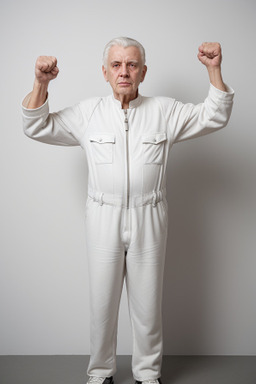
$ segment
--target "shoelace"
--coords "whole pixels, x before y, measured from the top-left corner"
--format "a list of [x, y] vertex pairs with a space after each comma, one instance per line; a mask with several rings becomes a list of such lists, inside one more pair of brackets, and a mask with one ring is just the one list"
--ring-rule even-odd
[[88, 381], [88, 383], [102, 384], [105, 379], [105, 377], [101, 377], [91, 376]]

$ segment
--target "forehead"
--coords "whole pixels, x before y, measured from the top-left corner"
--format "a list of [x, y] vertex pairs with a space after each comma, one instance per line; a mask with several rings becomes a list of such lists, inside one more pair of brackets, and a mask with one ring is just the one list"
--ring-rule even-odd
[[141, 61], [141, 54], [139, 48], [138, 48], [134, 46], [124, 47], [117, 45], [110, 47], [108, 58], [108, 61], [112, 62], [113, 61], [130, 61], [134, 60], [137, 61]]

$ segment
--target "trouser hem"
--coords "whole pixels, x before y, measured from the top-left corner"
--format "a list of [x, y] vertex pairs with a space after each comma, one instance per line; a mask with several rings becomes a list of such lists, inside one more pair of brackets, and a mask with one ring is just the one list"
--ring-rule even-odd
[[99, 372], [101, 373], [93, 373], [91, 374], [90, 372], [90, 375], [87, 371], [87, 376], [90, 377], [100, 377], [109, 378], [114, 376], [116, 372], [117, 371], [113, 371], [113, 373], [108, 373], [110, 372], [106, 373], [102, 372], [103, 373]]

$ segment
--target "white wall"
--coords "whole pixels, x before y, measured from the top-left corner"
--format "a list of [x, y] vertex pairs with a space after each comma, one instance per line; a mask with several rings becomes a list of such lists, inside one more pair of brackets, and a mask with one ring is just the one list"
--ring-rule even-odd
[[[255, 90], [255, 20], [256, 2], [241, 0], [227, 1], [221, 0], [167, 1], [131, 0], [127, 2], [108, 1], [26, 0], [2, 0], [0, 4], [1, 60], [1, 147], [0, 156], [1, 178], [0, 335], [0, 354], [89, 354], [89, 317], [84, 222], [87, 171], [84, 154], [80, 148], [64, 148], [49, 146], [29, 140], [22, 132], [20, 102], [33, 85], [34, 62], [39, 54], [54, 55], [59, 59], [60, 75], [50, 86], [51, 110], [58, 110], [89, 96], [107, 95], [110, 91], [101, 74], [101, 58], [103, 47], [113, 36], [126, 35], [137, 39], [145, 45], [149, 70], [140, 92], [145, 95], [170, 95], [182, 101], [198, 103], [207, 95], [208, 85], [206, 70], [197, 59], [197, 47], [204, 41], [221, 41], [223, 49], [223, 79], [236, 90], [234, 110], [228, 127], [216, 134], [179, 144], [172, 149], [168, 170], [169, 219], [170, 223], [165, 280], [164, 305], [165, 354], [256, 354], [256, 278], [255, 235], [256, 211]], [[126, 300], [124, 294], [120, 314], [118, 354], [131, 354], [131, 339]]]

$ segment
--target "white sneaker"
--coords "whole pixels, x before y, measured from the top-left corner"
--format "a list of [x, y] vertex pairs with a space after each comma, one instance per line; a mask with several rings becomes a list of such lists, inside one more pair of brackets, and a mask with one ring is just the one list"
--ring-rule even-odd
[[114, 384], [113, 378], [112, 376], [110, 377], [104, 377], [90, 376], [88, 381], [87, 384]]
[[148, 380], [142, 381], [142, 384], [159, 384], [159, 380], [157, 379], [155, 380]]
[[88, 381], [87, 384], [102, 384], [104, 382], [105, 378], [106, 377], [102, 377], [90, 376]]

